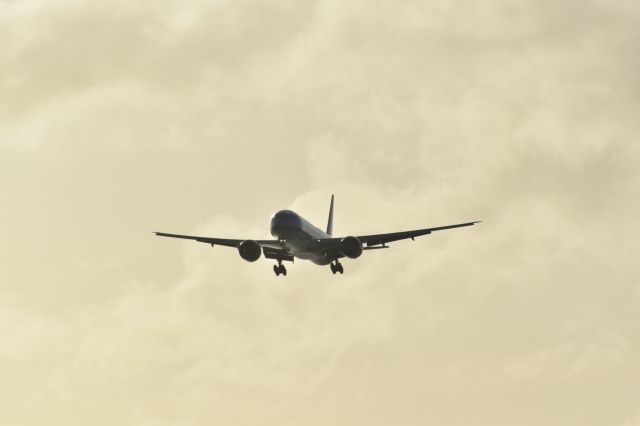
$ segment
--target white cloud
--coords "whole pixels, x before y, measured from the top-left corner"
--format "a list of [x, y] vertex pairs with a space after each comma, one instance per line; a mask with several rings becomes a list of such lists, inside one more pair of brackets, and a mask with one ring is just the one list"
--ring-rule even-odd
[[[398, 3], [386, 2], [162, 2], [158, 3], [8, 2], [0, 4], [0, 68], [6, 71], [0, 85], [0, 232], [6, 244], [0, 245], [0, 369], [3, 424], [161, 424], [523, 424], [528, 414], [546, 424], [587, 424], [604, 419], [617, 424], [621, 412], [635, 412], [622, 396], [637, 383], [637, 246], [638, 134], [636, 7], [629, 2], [492, 2], [475, 5], [439, 1]], [[290, 266], [286, 279], [274, 277], [268, 260], [246, 265], [232, 249], [152, 237], [153, 230], [233, 237], [268, 237], [267, 218], [275, 209], [291, 207], [322, 227], [331, 193], [337, 194], [335, 230], [341, 234], [366, 234], [478, 219], [482, 224], [401, 243], [346, 263], [344, 277], [302, 261]], [[601, 394], [611, 395], [617, 402], [602, 405]]]
[[630, 417], [626, 417], [622, 423], [622, 426], [635, 426], [640, 425], [640, 416], [628, 416]]

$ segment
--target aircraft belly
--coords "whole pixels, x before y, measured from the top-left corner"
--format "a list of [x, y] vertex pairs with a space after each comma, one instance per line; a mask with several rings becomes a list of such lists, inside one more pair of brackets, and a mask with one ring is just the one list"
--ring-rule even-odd
[[312, 251], [293, 251], [293, 255], [299, 259], [308, 260], [316, 264], [321, 265], [326, 265], [332, 262], [327, 259], [326, 255], [323, 253]]
[[317, 239], [303, 231], [299, 231], [285, 236], [285, 243], [293, 255], [299, 259], [308, 260], [320, 265], [325, 265], [330, 263], [324, 252], [319, 250]]

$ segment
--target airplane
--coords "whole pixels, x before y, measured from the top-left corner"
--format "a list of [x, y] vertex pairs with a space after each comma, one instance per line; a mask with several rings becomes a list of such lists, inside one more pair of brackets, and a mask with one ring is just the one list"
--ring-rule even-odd
[[213, 247], [217, 245], [236, 248], [241, 258], [249, 262], [256, 262], [263, 253], [265, 258], [278, 261], [273, 268], [275, 275], [287, 276], [287, 271], [282, 262], [287, 261], [294, 262], [295, 258], [308, 260], [318, 265], [329, 265], [333, 274], [344, 274], [344, 269], [339, 259], [346, 257], [351, 259], [355, 259], [361, 256], [365, 250], [382, 249], [390, 247], [386, 243], [410, 238], [415, 241], [415, 237], [430, 234], [430, 232], [469, 226], [482, 222], [478, 221], [415, 230], [381, 234], [355, 236], [333, 237], [334, 194], [332, 195], [330, 205], [328, 221], [326, 231], [322, 231], [296, 213], [290, 210], [281, 210], [272, 215], [270, 222], [270, 231], [275, 240], [229, 239], [173, 234], [161, 232], [154, 232], [156, 236], [193, 240], [209, 244]]

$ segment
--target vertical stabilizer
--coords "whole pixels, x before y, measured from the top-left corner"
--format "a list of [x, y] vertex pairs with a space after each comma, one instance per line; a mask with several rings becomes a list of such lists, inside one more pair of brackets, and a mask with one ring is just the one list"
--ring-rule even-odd
[[326, 233], [331, 236], [332, 235], [333, 225], [333, 221], [334, 201], [334, 195], [331, 195], [331, 200], [329, 214], [328, 220]]

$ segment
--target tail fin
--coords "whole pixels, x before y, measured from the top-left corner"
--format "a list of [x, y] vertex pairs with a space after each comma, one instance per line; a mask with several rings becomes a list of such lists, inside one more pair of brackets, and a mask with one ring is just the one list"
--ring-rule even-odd
[[334, 201], [334, 195], [332, 195], [331, 198], [330, 208], [328, 220], [327, 229], [326, 233], [331, 236], [332, 235], [333, 225], [333, 221]]

